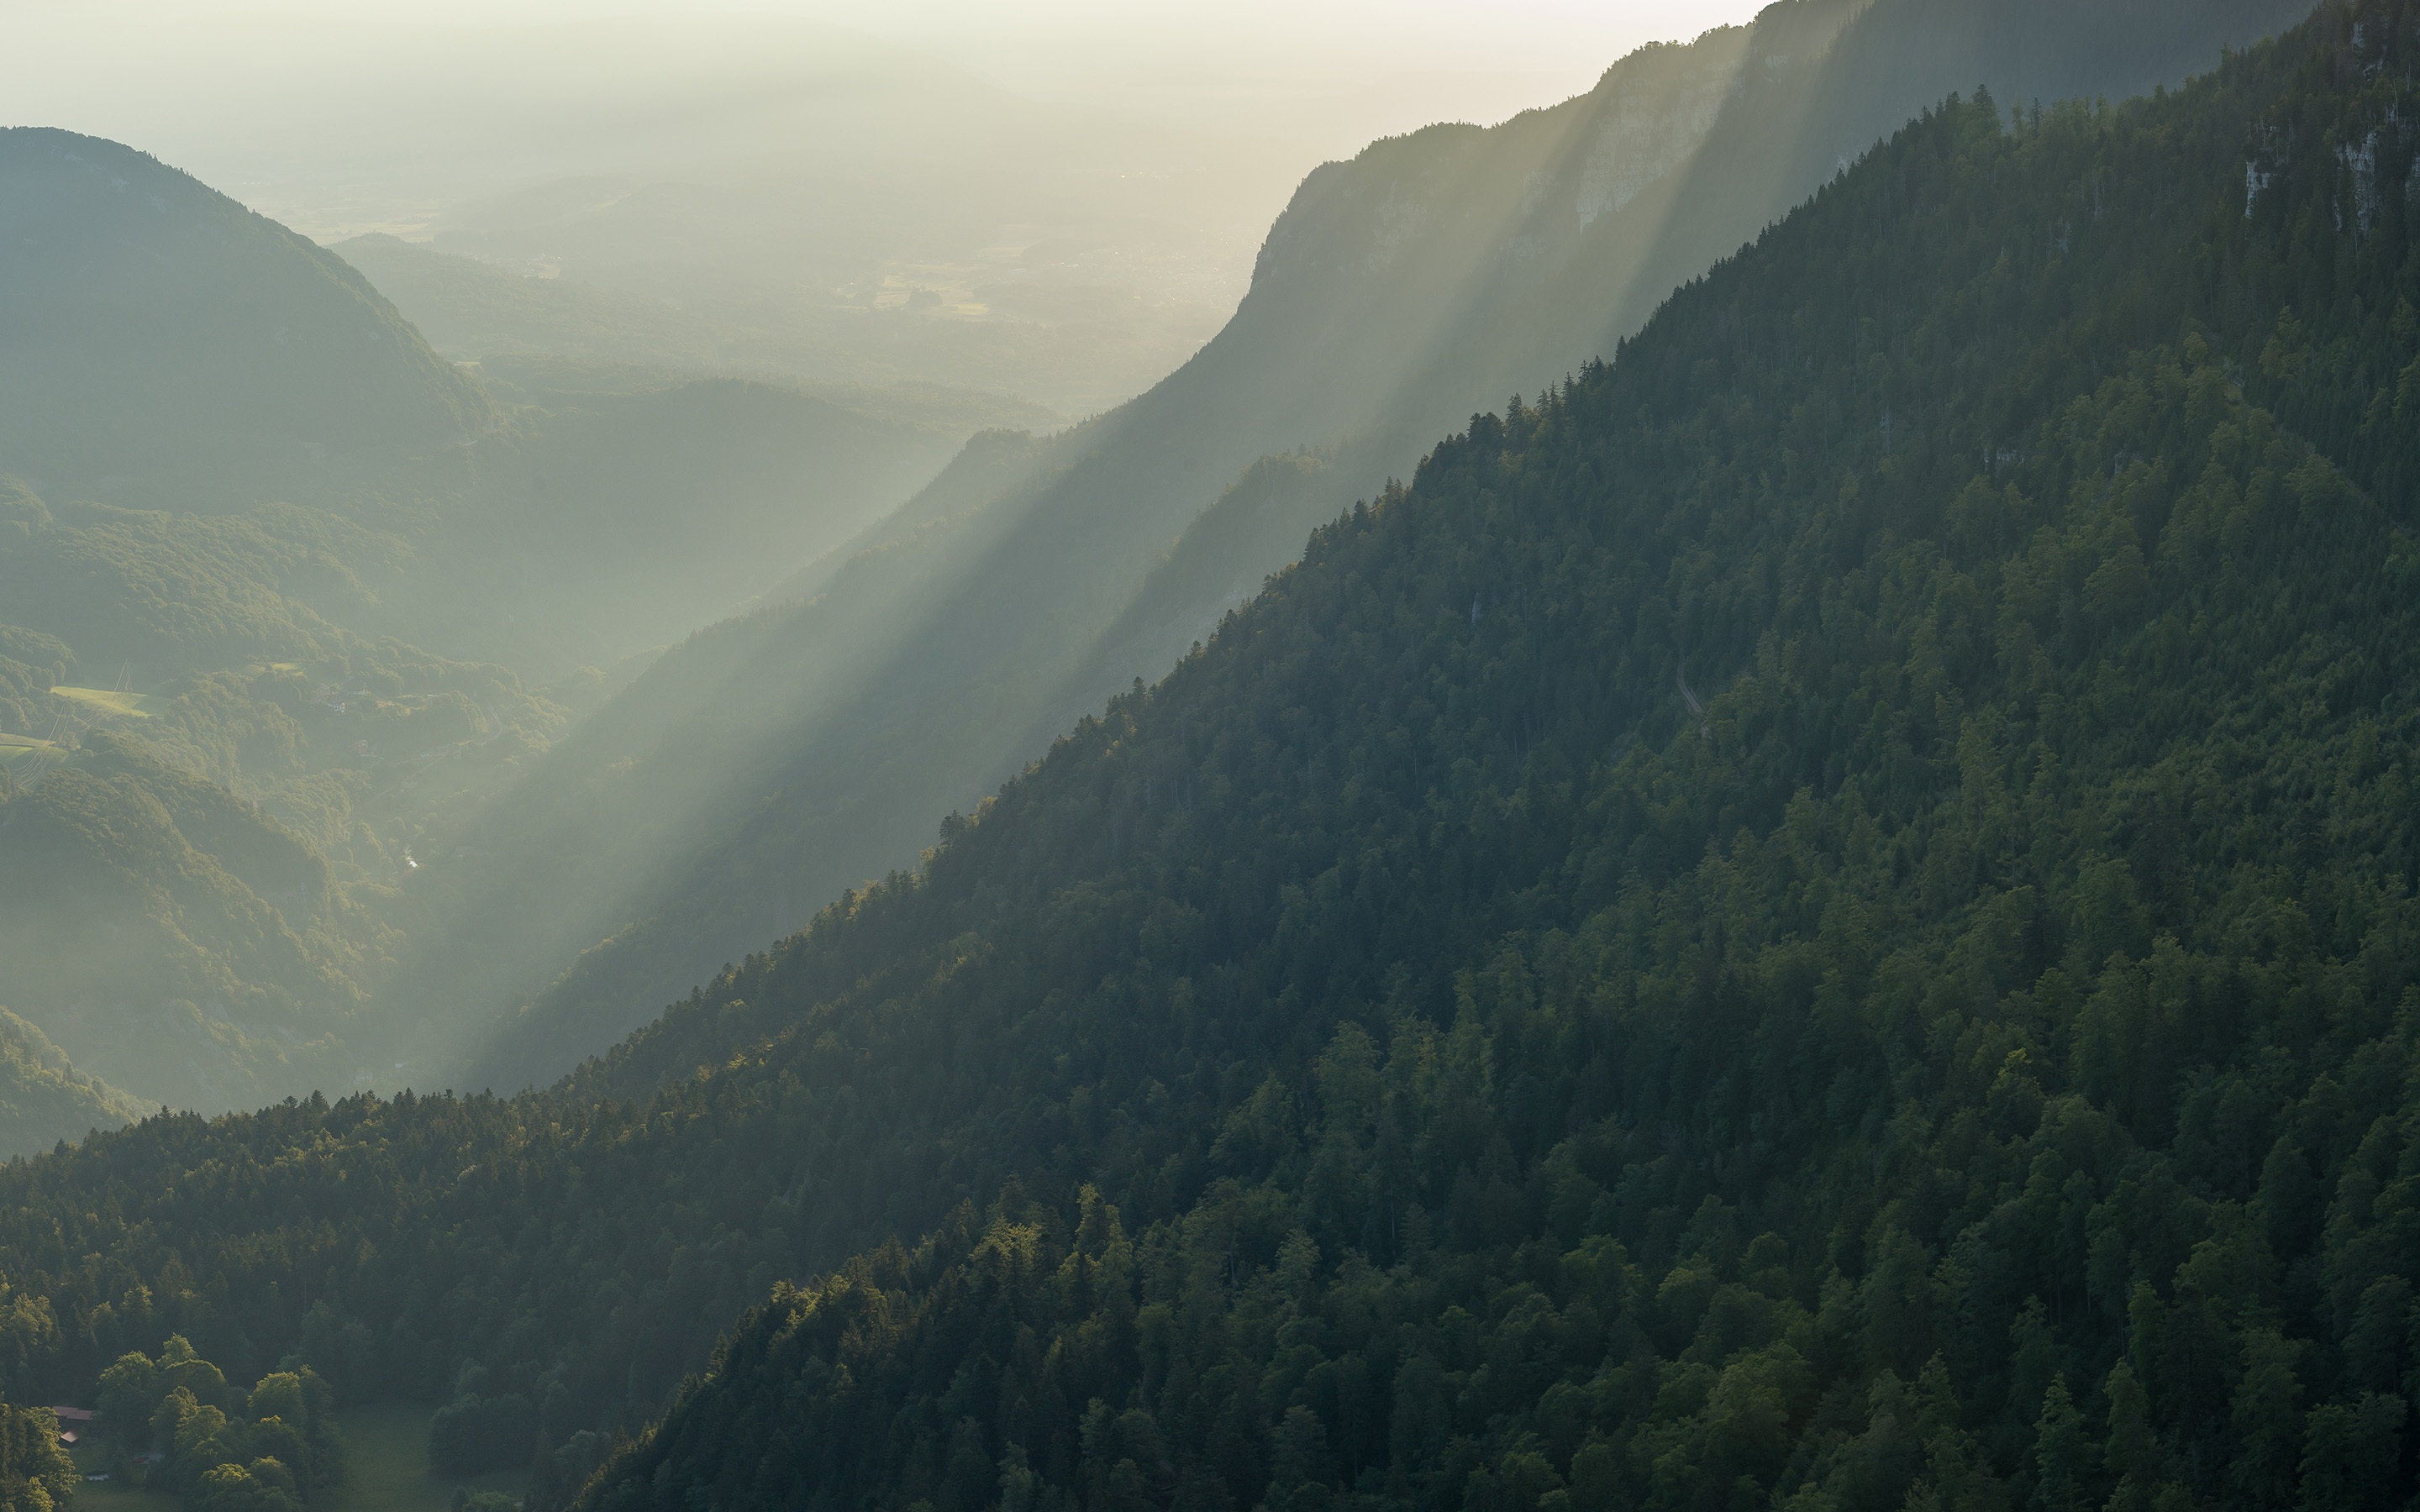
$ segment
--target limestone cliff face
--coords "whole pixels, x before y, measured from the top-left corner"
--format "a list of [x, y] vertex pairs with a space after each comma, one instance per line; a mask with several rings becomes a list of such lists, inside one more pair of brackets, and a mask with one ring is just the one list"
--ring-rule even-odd
[[[1615, 66], [1591, 100], [1598, 105], [1579, 163], [1573, 205], [1580, 228], [1633, 201], [1644, 188], [1678, 168], [1701, 143], [1725, 103], [1736, 94], [1749, 29], [1727, 27], [1685, 48], [1649, 48]], [[1758, 64], [1772, 69], [1787, 64], [1786, 54], [1771, 54]], [[1668, 61], [1664, 54], [1678, 52], [1682, 56]]]
[[[1388, 301], [1406, 315], [1417, 292], [1435, 290], [1499, 257], [1528, 262], [1567, 255], [1580, 233], [1685, 163], [1739, 89], [1753, 27], [1716, 28], [1692, 42], [1644, 47], [1610, 68], [1589, 93], [1488, 128], [1448, 123], [1374, 144], [1351, 161], [1325, 164], [1309, 176], [1268, 236], [1255, 271], [1254, 295], [1290, 304], [1305, 297], [1353, 300], [1353, 285], [1362, 279], [1386, 279]], [[1237, 319], [1249, 324], [1256, 313], [1249, 299]]]

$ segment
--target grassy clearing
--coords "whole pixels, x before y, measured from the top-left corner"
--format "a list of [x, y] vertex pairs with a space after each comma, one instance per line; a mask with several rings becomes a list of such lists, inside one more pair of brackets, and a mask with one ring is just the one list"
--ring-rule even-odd
[[[526, 1495], [527, 1475], [517, 1472], [495, 1473], [466, 1478], [437, 1475], [427, 1465], [425, 1452], [433, 1409], [418, 1405], [386, 1403], [339, 1410], [335, 1419], [345, 1443], [348, 1468], [345, 1485], [333, 1500], [328, 1512], [447, 1512], [456, 1488], [500, 1491], [517, 1498]], [[74, 1512], [179, 1512], [181, 1500], [170, 1493], [146, 1491], [115, 1483], [85, 1483], [79, 1488]], [[99, 1471], [101, 1458], [97, 1446], [75, 1456], [80, 1467]]]
[[[152, 1494], [135, 1489], [130, 1483], [85, 1481], [77, 1488], [73, 1512], [174, 1512], [179, 1505], [179, 1499], [170, 1494]], [[100, 1473], [106, 1470], [105, 1458], [97, 1444], [80, 1446], [70, 1453], [79, 1470], [86, 1473]]]
[[526, 1473], [504, 1471], [467, 1478], [438, 1475], [427, 1463], [426, 1447], [433, 1409], [419, 1405], [386, 1403], [339, 1410], [335, 1418], [346, 1443], [348, 1470], [343, 1492], [335, 1501], [333, 1512], [445, 1512], [458, 1487], [476, 1490], [496, 1490], [519, 1498], [527, 1492]]
[[148, 695], [91, 688], [60, 686], [51, 688], [53, 694], [86, 706], [88, 710], [145, 718], [150, 717], [149, 713], [141, 707]]

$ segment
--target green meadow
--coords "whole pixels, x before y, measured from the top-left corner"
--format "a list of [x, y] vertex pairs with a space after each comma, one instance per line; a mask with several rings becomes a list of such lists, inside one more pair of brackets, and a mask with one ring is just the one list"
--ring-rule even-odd
[[54, 695], [85, 706], [90, 711], [147, 718], [151, 717], [142, 706], [147, 696], [136, 693], [62, 686], [51, 689]]
[[[458, 1487], [473, 1491], [499, 1491], [519, 1499], [529, 1484], [527, 1473], [494, 1473], [470, 1477], [442, 1476], [430, 1469], [425, 1453], [433, 1410], [417, 1404], [382, 1403], [340, 1410], [335, 1416], [344, 1439], [347, 1468], [345, 1484], [327, 1512], [445, 1512]], [[86, 1482], [78, 1490], [75, 1512], [178, 1512], [182, 1501], [171, 1492], [144, 1490], [120, 1482]], [[76, 1453], [79, 1467], [96, 1473], [102, 1460], [98, 1446]]]

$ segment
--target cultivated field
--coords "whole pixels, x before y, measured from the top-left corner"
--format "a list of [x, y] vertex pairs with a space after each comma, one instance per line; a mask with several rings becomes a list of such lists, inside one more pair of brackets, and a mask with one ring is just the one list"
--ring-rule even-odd
[[85, 706], [80, 712], [112, 714], [148, 718], [150, 715], [141, 707], [147, 696], [136, 693], [62, 686], [52, 687], [53, 694]]

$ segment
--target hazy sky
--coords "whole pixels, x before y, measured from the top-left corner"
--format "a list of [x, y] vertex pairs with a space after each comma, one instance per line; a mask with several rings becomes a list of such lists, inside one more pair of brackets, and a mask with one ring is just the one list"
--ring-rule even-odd
[[[1047, 118], [1060, 122], [1056, 144], [1020, 161], [1037, 172], [1125, 174], [1120, 153], [1183, 185], [1172, 193], [1198, 220], [1120, 254], [1148, 262], [1207, 257], [1235, 287], [1275, 211], [1316, 163], [1440, 120], [1492, 121], [1577, 95], [1635, 47], [1751, 19], [1756, 0], [0, 0], [0, 124], [56, 126], [132, 143], [323, 241], [374, 229], [424, 238], [472, 205], [583, 175], [700, 176], [775, 147], [851, 165], [908, 150], [942, 162]], [[902, 177], [902, 205], [926, 191]]]
[[160, 104], [158, 78], [128, 58], [172, 46], [198, 89], [206, 89], [213, 69], [209, 33], [223, 29], [230, 51], [253, 50], [282, 16], [318, 23], [301, 29], [340, 50], [352, 28], [528, 25], [613, 17], [693, 18], [707, 25], [737, 13], [813, 18], [914, 47], [1030, 97], [1163, 111], [1177, 117], [1264, 112], [1264, 130], [1317, 133], [1329, 152], [1440, 118], [1493, 119], [1584, 90], [1609, 63], [1645, 40], [1684, 38], [1754, 14], [1754, 0], [765, 0], [700, 4], [683, 0], [290, 0], [285, 4], [225, 5], [197, 0], [5, 0], [0, 15], [0, 110], [15, 125], [36, 113], [93, 117], [52, 122], [104, 131], [118, 116], [139, 117]]
[[1711, 26], [1745, 20], [1759, 8], [1749, 0], [1040, 0], [1018, 4], [984, 4], [977, 0], [916, 0], [874, 8], [799, 0], [790, 6], [766, 6], [855, 26], [944, 55], [1015, 89], [1067, 95], [1117, 87], [1125, 69], [1142, 85], [1167, 79], [1320, 82], [1347, 94], [1371, 83], [1424, 81], [1435, 92], [1431, 102], [1404, 99], [1404, 107], [1493, 117], [1585, 89], [1609, 63], [1644, 41], [1692, 37]]

